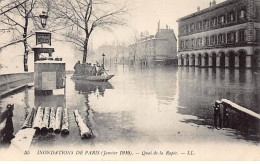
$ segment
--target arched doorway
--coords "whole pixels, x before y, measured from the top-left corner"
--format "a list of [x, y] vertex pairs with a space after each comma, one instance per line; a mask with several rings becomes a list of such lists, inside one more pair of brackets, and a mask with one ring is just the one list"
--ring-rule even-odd
[[180, 56], [181, 60], [181, 66], [184, 66], [184, 59], [183, 55]]
[[203, 56], [204, 63], [204, 67], [207, 67], [209, 64], [209, 57], [208, 53], [205, 53]]
[[198, 67], [202, 66], [201, 65], [201, 61], [202, 55], [200, 54], [198, 54]]
[[256, 49], [252, 58], [253, 63], [252, 61], [252, 67], [259, 68], [260, 68], [260, 51], [258, 48], [257, 51]]
[[190, 66], [195, 66], [195, 54], [191, 54], [190, 57]]
[[235, 68], [235, 57], [236, 55], [234, 51], [229, 51], [227, 55], [228, 55], [229, 59], [229, 67], [231, 68]]
[[189, 54], [187, 54], [185, 55], [186, 65], [184, 66], [189, 66]]
[[212, 63], [212, 67], [216, 67], [216, 56], [217, 56], [215, 52], [213, 52], [211, 53]]
[[247, 52], [245, 50], [242, 50], [238, 51], [239, 64], [239, 68], [246, 68], [246, 58]]
[[222, 68], [226, 67], [225, 66], [225, 53], [224, 52], [220, 52], [219, 55], [219, 66]]

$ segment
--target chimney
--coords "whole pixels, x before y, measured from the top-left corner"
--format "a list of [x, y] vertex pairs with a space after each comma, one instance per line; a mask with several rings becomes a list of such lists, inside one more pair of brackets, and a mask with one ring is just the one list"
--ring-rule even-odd
[[216, 0], [213, 0], [212, 5], [213, 6], [217, 5], [216, 4]]
[[197, 12], [201, 11], [200, 10], [200, 6], [197, 7]]
[[168, 29], [168, 25], [166, 23], [166, 29]]
[[210, 0], [209, 6], [211, 7], [212, 6], [212, 2]]
[[160, 21], [159, 19], [158, 26], [158, 30], [160, 30]]

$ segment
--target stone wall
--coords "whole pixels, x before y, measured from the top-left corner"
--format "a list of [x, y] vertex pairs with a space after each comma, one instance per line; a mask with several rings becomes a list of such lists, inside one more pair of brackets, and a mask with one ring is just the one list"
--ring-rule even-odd
[[33, 72], [30, 72], [26, 73], [21, 73], [5, 74], [1, 74], [0, 77], [0, 86], [5, 85], [7, 84], [16, 82], [21, 80], [32, 79], [34, 75], [34, 73]]

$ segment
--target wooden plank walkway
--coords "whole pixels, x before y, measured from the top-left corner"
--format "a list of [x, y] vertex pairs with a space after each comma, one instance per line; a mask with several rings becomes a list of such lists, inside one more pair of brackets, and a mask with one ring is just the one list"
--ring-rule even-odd
[[25, 152], [23, 151], [29, 150], [30, 146], [36, 131], [36, 129], [30, 128], [26, 128], [28, 129], [23, 129], [17, 132], [17, 134], [16, 134], [14, 139], [11, 142], [11, 144], [8, 150], [11, 152], [16, 151]]
[[226, 99], [222, 99], [221, 102], [224, 104], [226, 104], [239, 111], [247, 114], [258, 119], [260, 119], [260, 114], [253, 112], [253, 111], [243, 107], [231, 101]]

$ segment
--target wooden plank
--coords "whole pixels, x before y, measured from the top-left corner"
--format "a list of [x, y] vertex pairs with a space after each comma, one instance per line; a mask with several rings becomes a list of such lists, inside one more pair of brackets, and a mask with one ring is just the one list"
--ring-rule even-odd
[[23, 129], [19, 131], [18, 132], [15, 136], [15, 137], [11, 142], [10, 146], [8, 150], [13, 153], [16, 150], [23, 152], [26, 150], [30, 150], [29, 149], [30, 146], [36, 131], [36, 129], [30, 128], [26, 128], [28, 129]]
[[49, 131], [51, 133], [53, 133], [56, 126], [56, 111], [54, 107], [52, 107], [50, 112], [50, 116]]
[[32, 128], [32, 126], [35, 116], [36, 111], [35, 108], [32, 108], [31, 112], [29, 113], [22, 127], [22, 129], [31, 128]]
[[41, 132], [46, 133], [49, 131], [49, 124], [50, 112], [50, 108], [49, 107], [45, 107], [44, 112], [43, 120], [41, 128]]
[[62, 123], [62, 127], [61, 132], [63, 135], [68, 135], [69, 133], [69, 123], [68, 114], [68, 110], [66, 107], [63, 111]]
[[222, 99], [222, 101], [221, 99], [222, 103], [227, 104], [233, 108], [238, 110], [239, 111], [247, 114], [258, 119], [260, 119], [260, 114], [254, 112], [235, 103], [231, 101], [226, 99]]
[[0, 125], [0, 132], [5, 128], [6, 124], [6, 119], [4, 119], [2, 123]]
[[56, 113], [56, 117], [55, 128], [54, 132], [56, 133], [60, 133], [61, 129], [62, 114], [62, 107], [58, 107]]
[[42, 126], [43, 116], [43, 112], [44, 112], [42, 107], [40, 105], [37, 110], [37, 113], [34, 121], [33, 128], [39, 130], [40, 130]]
[[76, 121], [80, 130], [80, 135], [82, 139], [89, 138], [93, 135], [92, 134], [90, 130], [87, 126], [83, 121], [80, 115], [79, 114], [78, 110], [75, 110], [74, 113]]

